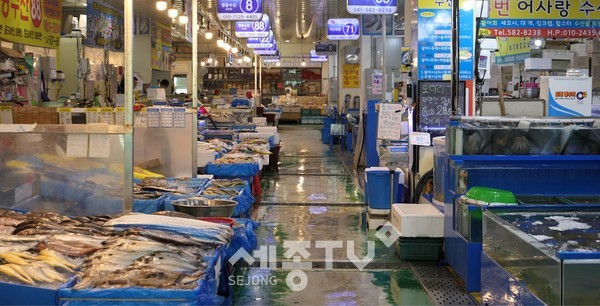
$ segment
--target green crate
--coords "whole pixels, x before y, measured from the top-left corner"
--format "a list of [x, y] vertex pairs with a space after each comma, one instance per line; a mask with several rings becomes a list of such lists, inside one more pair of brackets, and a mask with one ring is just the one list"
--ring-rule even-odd
[[310, 109], [310, 113], [313, 115], [320, 115], [321, 113], [321, 109]]
[[311, 113], [311, 109], [303, 109], [305, 108], [301, 109], [301, 114], [304, 115], [310, 115]]
[[396, 254], [403, 260], [439, 260], [441, 257], [444, 238], [424, 238], [400, 237], [396, 242]]

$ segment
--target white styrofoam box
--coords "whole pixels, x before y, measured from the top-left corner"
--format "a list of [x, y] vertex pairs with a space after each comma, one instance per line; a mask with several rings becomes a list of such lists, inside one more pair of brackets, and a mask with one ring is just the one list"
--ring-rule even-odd
[[444, 215], [434, 206], [430, 204], [393, 204], [391, 211], [391, 223], [399, 233], [401, 237], [444, 237]]
[[587, 53], [587, 48], [585, 43], [579, 43], [577, 44], [573, 44], [569, 46], [569, 48], [570, 50], [575, 52], [575, 56], [588, 56]]
[[239, 133], [238, 135], [239, 139], [253, 138], [257, 138], [268, 139], [275, 135], [272, 133]]
[[261, 156], [263, 157], [262, 158], [265, 165], [268, 165], [270, 160], [270, 155], [266, 154]]
[[575, 56], [577, 57], [573, 57], [571, 60], [570, 68], [581, 69], [589, 69], [590, 65], [590, 57], [586, 56]]
[[277, 127], [267, 126], [263, 127], [258, 127], [256, 128], [256, 132], [261, 133], [269, 133], [274, 134], [278, 132]]
[[575, 56], [575, 52], [574, 51], [564, 50], [543, 50], [542, 55], [543, 58], [548, 58], [558, 60], [569, 60]]
[[275, 133], [274, 136], [273, 144], [274, 143], [276, 145], [280, 144], [280, 135], [279, 133]]
[[148, 88], [147, 91], [147, 99], [151, 101], [154, 100], [165, 100], [166, 98], [166, 96], [164, 88]]
[[210, 162], [214, 162], [216, 157], [216, 152], [213, 150], [200, 150], [199, 148], [197, 155], [197, 167], [202, 167], [206, 166], [206, 164]]
[[253, 117], [252, 122], [258, 126], [256, 127], [265, 127], [267, 124], [266, 117]]
[[203, 150], [209, 150], [211, 146], [211, 144], [207, 142], [198, 141], [197, 143], [197, 147], [198, 151]]
[[199, 175], [201, 174], [197, 175], [197, 178], [205, 179], [209, 179], [210, 180], [214, 179], [214, 175], [205, 174]]
[[525, 59], [525, 69], [528, 70], [550, 70], [552, 67], [552, 59], [550, 58], [529, 58]]

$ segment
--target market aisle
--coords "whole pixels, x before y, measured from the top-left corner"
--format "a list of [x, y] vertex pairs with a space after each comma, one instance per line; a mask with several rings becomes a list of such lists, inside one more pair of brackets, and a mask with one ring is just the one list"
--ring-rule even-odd
[[[261, 268], [258, 261], [249, 267], [237, 269], [234, 303], [238, 305], [322, 305], [326, 304], [379, 305], [425, 305], [430, 304], [427, 294], [414, 275], [409, 264], [400, 260], [394, 253], [393, 247], [388, 249], [376, 236], [374, 231], [366, 233], [364, 219], [365, 206], [363, 194], [352, 175], [328, 146], [321, 144], [318, 127], [296, 126], [280, 126], [282, 145], [278, 174], [263, 178], [263, 193], [261, 205], [253, 216], [262, 223], [257, 232], [259, 246], [274, 246], [275, 268]], [[293, 291], [286, 280], [297, 272], [292, 272], [294, 263], [306, 280], [306, 287], [299, 291]], [[300, 262], [294, 262], [294, 257], [301, 254], [287, 254], [286, 241], [304, 243], [307, 252]], [[365, 260], [366, 268], [361, 272], [350, 259], [354, 255], [360, 259], [370, 253], [374, 256], [373, 260]], [[329, 255], [323, 245], [336, 246]]]

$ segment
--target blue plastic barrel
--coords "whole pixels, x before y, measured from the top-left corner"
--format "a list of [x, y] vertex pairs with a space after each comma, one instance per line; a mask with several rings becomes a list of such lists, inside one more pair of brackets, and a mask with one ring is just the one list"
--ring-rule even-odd
[[392, 175], [387, 167], [372, 167], [366, 169], [365, 172], [367, 176], [368, 184], [366, 192], [368, 195], [368, 204], [371, 209], [391, 209], [392, 200]]

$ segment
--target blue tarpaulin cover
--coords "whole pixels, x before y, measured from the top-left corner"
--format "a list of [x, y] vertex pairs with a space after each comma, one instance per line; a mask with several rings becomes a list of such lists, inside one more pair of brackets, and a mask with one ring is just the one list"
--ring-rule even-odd
[[252, 163], [230, 164], [220, 164], [208, 163], [205, 168], [205, 173], [214, 175], [217, 178], [232, 178], [253, 177], [259, 173], [259, 167], [258, 163]]

